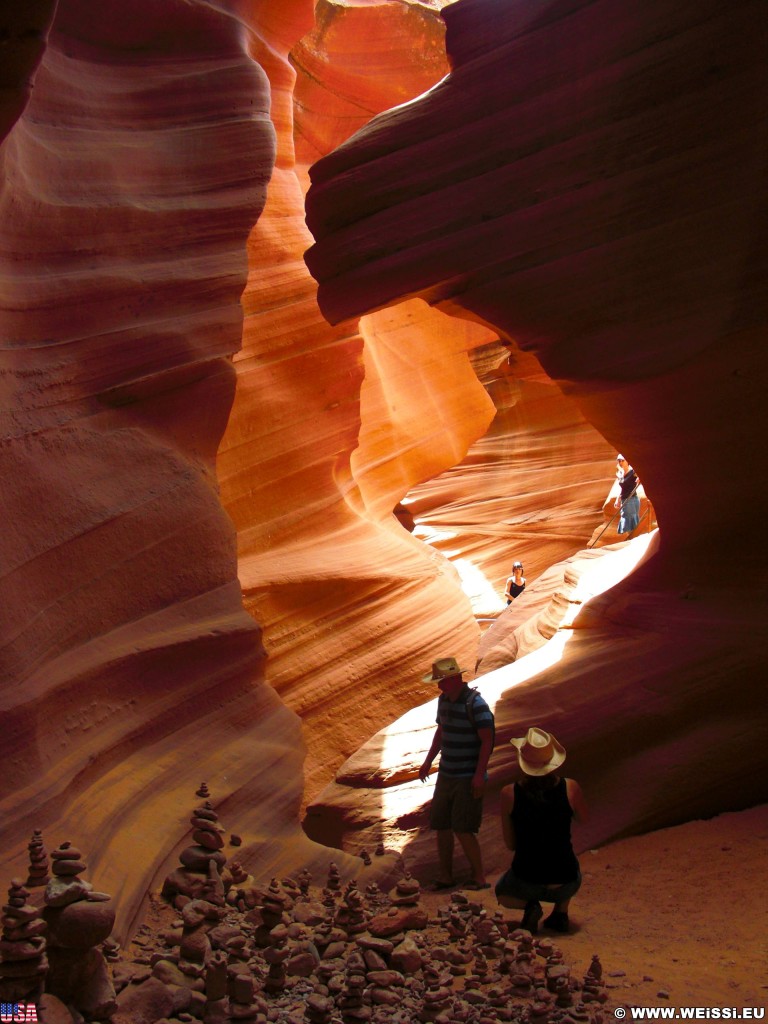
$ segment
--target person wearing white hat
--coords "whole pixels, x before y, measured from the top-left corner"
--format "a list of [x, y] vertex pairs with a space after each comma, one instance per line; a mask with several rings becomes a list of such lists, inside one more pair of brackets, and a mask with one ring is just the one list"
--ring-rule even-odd
[[436, 683], [440, 690], [436, 716], [437, 725], [429, 751], [419, 771], [421, 782], [426, 781], [435, 757], [440, 753], [440, 764], [430, 811], [430, 827], [436, 832], [439, 872], [431, 887], [434, 892], [454, 886], [453, 871], [454, 838], [458, 839], [472, 871], [472, 880], [464, 887], [471, 889], [491, 888], [484, 875], [481, 850], [477, 836], [482, 822], [483, 798], [487, 765], [494, 743], [494, 724], [493, 715], [485, 700], [463, 680], [463, 670], [454, 656], [435, 660], [431, 672], [423, 676], [423, 681]]
[[510, 868], [497, 882], [495, 890], [500, 905], [513, 908], [524, 908], [522, 926], [535, 934], [543, 913], [541, 901], [554, 903], [553, 911], [543, 922], [544, 926], [563, 933], [569, 930], [568, 906], [581, 884], [579, 863], [572, 846], [571, 833], [572, 819], [585, 822], [589, 814], [579, 783], [556, 773], [566, 759], [566, 751], [553, 735], [539, 727], [530, 727], [525, 736], [509, 740], [516, 749], [521, 775], [520, 780], [503, 788], [500, 795], [501, 824], [505, 845], [514, 855]]

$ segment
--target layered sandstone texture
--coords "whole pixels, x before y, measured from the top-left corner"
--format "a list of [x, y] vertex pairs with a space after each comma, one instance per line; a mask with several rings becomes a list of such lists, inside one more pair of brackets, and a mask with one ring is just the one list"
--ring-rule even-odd
[[[28, 836], [41, 827], [51, 846], [69, 838], [88, 851], [93, 883], [115, 895], [118, 937], [130, 931], [144, 893], [162, 879], [190, 841], [188, 817], [204, 778], [223, 826], [243, 835], [239, 856], [259, 878], [328, 859], [299, 829], [299, 809], [355, 754], [322, 804], [318, 835], [347, 843], [352, 826], [401, 840], [422, 823], [425, 788], [408, 782], [432, 722], [428, 705], [415, 712], [405, 758], [378, 730], [433, 691], [420, 678], [433, 658], [451, 651], [468, 664], [487, 656], [502, 740], [536, 719], [560, 733], [597, 804], [596, 839], [764, 796], [755, 682], [759, 561], [733, 494], [763, 500], [743, 436], [758, 422], [763, 366], [759, 118], [761, 5], [571, 3], [255, 0], [34, 3], [1, 3], [0, 312], [3, 537], [0, 541], [0, 695], [5, 759], [0, 844], [7, 877], [25, 872]], [[664, 527], [664, 544], [618, 592], [593, 584], [579, 616], [578, 559], [548, 584], [595, 532], [612, 474], [614, 444], [638, 467]], [[565, 608], [511, 606], [481, 642], [475, 614], [495, 616], [512, 557]], [[556, 669], [509, 661], [567, 627], [570, 638]], [[711, 555], [727, 536], [730, 574], [714, 588]], [[304, 186], [315, 161], [309, 207], [310, 233], [304, 220]], [[510, 766], [502, 754], [494, 760], [494, 785]]]
[[[533, 676], [520, 660], [480, 679], [494, 701], [500, 726], [491, 783], [499, 783], [511, 765], [504, 741], [534, 724], [552, 729], [570, 750], [571, 772], [585, 782], [596, 808], [589, 842], [765, 798], [765, 712], [760, 690], [765, 554], [743, 518], [764, 505], [765, 485], [750, 438], [760, 435], [766, 370], [765, 237], [765, 6], [755, 2], [690, 4], [587, 2], [528, 4], [494, 0], [461, 0], [443, 10], [451, 73], [426, 96], [380, 116], [312, 168], [306, 219], [317, 241], [306, 259], [319, 284], [319, 304], [332, 323], [414, 298], [491, 326], [516, 349], [532, 354], [606, 440], [624, 451], [641, 475], [663, 532], [657, 554], [621, 584], [604, 593], [592, 587], [578, 614], [567, 616], [557, 656]], [[412, 780], [431, 736], [432, 707], [381, 735], [354, 758], [312, 808], [312, 818], [326, 822], [338, 842], [375, 829], [382, 816], [393, 827], [416, 829], [424, 822], [425, 789]], [[483, 638], [483, 657], [522, 625], [524, 594]], [[571, 592], [583, 571], [578, 563], [560, 574]]]
[[[89, 866], [98, 887], [116, 894], [123, 932], [135, 915], [141, 898], [184, 842], [194, 793], [202, 778], [209, 780], [223, 820], [250, 837], [251, 857], [269, 872], [293, 849], [303, 861], [314, 855], [298, 827], [303, 751], [300, 722], [264, 681], [259, 624], [244, 610], [237, 575], [236, 533], [219, 499], [214, 458], [232, 406], [236, 376], [231, 359], [241, 346], [248, 237], [265, 204], [277, 152], [269, 79], [252, 54], [258, 26], [249, 27], [237, 5], [152, 2], [92, 5], [69, 0], [58, 4], [2, 5], [2, 185], [0, 189], [0, 313], [3, 531], [0, 562], [3, 776], [0, 850], [7, 873], [23, 872], [26, 841], [38, 826], [53, 843], [71, 838], [93, 852]], [[311, 25], [311, 3], [274, 5], [261, 48], [279, 47], [279, 29], [295, 40]]]
[[263, 630], [266, 678], [289, 707], [301, 716], [306, 747], [306, 796], [312, 796], [332, 778], [335, 768], [381, 727], [431, 690], [421, 679], [427, 665], [447, 646], [473, 662], [480, 633], [452, 562], [404, 529], [392, 512], [412, 486], [452, 467], [486, 431], [496, 407], [474, 370], [470, 354], [498, 337], [490, 328], [453, 318], [417, 300], [330, 326], [317, 306], [317, 287], [302, 258], [313, 242], [304, 220], [304, 184], [309, 163], [334, 148], [381, 111], [424, 92], [448, 72], [439, 5], [321, 3], [288, 48], [289, 37], [252, 50], [271, 83], [271, 116], [277, 130], [277, 155], [264, 210], [249, 237], [242, 348], [233, 361], [238, 376], [235, 399], [216, 463], [223, 505], [238, 531], [238, 571], [246, 607]]
[[[313, 3], [146, 3], [129, 9], [66, 2], [2, 7], [3, 111], [0, 278], [3, 400], [2, 695], [5, 783], [2, 796], [2, 861], [9, 874], [25, 871], [26, 842], [36, 827], [55, 842], [66, 835], [94, 852], [88, 864], [96, 885], [117, 894], [119, 934], [131, 928], [146, 890], [160, 881], [188, 842], [188, 816], [200, 780], [207, 780], [223, 823], [244, 837], [237, 856], [262, 877], [328, 856], [305, 839], [298, 823], [304, 787], [318, 789], [360, 742], [413, 702], [413, 679], [423, 694], [424, 635], [473, 659], [479, 631], [453, 565], [402, 529], [392, 510], [414, 483], [449, 468], [485, 430], [495, 411], [468, 354], [497, 335], [416, 303], [377, 319], [328, 327], [302, 256], [312, 241], [303, 220], [304, 166], [294, 158], [294, 128], [328, 151], [380, 110], [429, 89], [447, 71], [439, 4], [319, 5], [313, 22]], [[335, 68], [316, 113], [306, 96], [313, 58]], [[440, 420], [414, 414], [449, 377], [456, 417], [444, 401]], [[395, 330], [416, 339], [392, 382], [387, 340]], [[370, 38], [380, 42], [381, 63], [370, 62]], [[294, 99], [297, 75], [304, 80], [304, 99]]]

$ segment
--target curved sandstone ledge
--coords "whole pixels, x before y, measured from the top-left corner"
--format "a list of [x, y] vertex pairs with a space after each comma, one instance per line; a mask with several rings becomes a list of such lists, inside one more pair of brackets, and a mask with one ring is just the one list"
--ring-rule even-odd
[[[659, 538], [658, 533], [610, 548], [580, 552], [564, 562], [554, 566], [505, 610], [481, 638], [476, 667], [468, 672], [466, 678], [473, 679], [493, 708], [500, 708], [508, 698], [507, 688], [529, 680], [560, 656], [577, 625], [580, 612], [585, 605], [614, 586], [655, 554]], [[426, 704], [418, 705], [381, 730], [337, 770], [334, 782], [340, 786], [381, 789], [413, 781], [429, 747], [434, 730], [436, 698]], [[531, 656], [557, 635], [559, 641], [537, 658]], [[510, 675], [512, 663], [524, 658], [525, 662], [517, 667], [513, 679]], [[497, 721], [497, 730], [506, 729], [505, 723]]]

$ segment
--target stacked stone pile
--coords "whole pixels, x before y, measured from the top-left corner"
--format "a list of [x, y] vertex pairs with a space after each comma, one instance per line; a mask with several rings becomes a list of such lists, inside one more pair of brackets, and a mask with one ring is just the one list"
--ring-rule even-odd
[[45, 849], [41, 830], [35, 830], [28, 846], [30, 864], [25, 884], [26, 888], [41, 887], [46, 886], [50, 879], [48, 855]]
[[18, 879], [13, 879], [9, 888], [7, 902], [2, 908], [2, 931], [0, 939], [0, 998], [6, 1002], [36, 1001], [42, 993], [48, 966], [45, 934], [47, 927], [38, 909], [27, 902], [30, 892]]
[[[182, 850], [179, 856], [181, 866], [169, 874], [164, 881], [162, 895], [180, 909], [187, 898], [209, 898], [212, 888], [218, 886], [221, 877], [220, 893], [223, 899], [224, 891], [222, 874], [227, 858], [223, 851], [225, 843], [223, 827], [219, 824], [218, 817], [209, 800], [205, 799], [201, 804], [194, 808], [190, 819], [193, 843]], [[202, 783], [196, 795], [209, 794], [206, 784]]]
[[[594, 960], [581, 983], [574, 978], [559, 949], [548, 938], [539, 939], [459, 892], [430, 919], [422, 906], [419, 884], [406, 874], [384, 899], [371, 903], [352, 881], [343, 888], [334, 864], [322, 890], [313, 889], [307, 873], [247, 892], [256, 902], [242, 911], [226, 897], [206, 931], [206, 944], [197, 980], [187, 973], [181, 949], [191, 910], [200, 913], [199, 901], [188, 901], [181, 921], [161, 932], [164, 947], [149, 955], [152, 982], [162, 981], [176, 1015], [165, 1014], [163, 1024], [199, 1020], [212, 1024], [243, 1020], [284, 1024], [493, 1024], [538, 1021], [542, 1024], [600, 1024], [605, 996], [599, 959]], [[376, 935], [371, 925], [380, 916], [390, 922], [387, 935]], [[133, 1000], [145, 985], [134, 976], [131, 985]], [[408, 927], [416, 911], [421, 914], [422, 927]], [[173, 966], [185, 968], [173, 974]]]
[[[216, 855], [221, 833], [211, 806], [203, 802], [193, 813], [194, 856], [182, 860], [182, 870], [195, 875], [194, 897], [174, 886], [153, 908], [159, 923], [153, 930], [145, 926], [127, 951], [109, 939], [112, 921], [108, 899], [80, 877], [86, 866], [79, 851], [65, 842], [52, 855], [52, 876], [44, 892], [59, 985], [64, 962], [77, 974], [83, 957], [98, 976], [97, 959], [102, 965], [102, 983], [111, 969], [116, 989], [90, 989], [87, 997], [68, 989], [61, 998], [83, 1018], [120, 1024], [229, 1024], [240, 1021], [268, 1024], [493, 1024], [516, 1022], [548, 1024], [601, 1024], [606, 994], [599, 957], [595, 956], [581, 981], [574, 977], [559, 948], [546, 938], [537, 938], [468, 895], [457, 891], [432, 917], [423, 905], [419, 882], [406, 873], [385, 896], [374, 884], [361, 891], [353, 880], [343, 885], [337, 866], [331, 863], [323, 890], [313, 887], [309, 872], [258, 887], [240, 864], [223, 871]], [[2, 949], [36, 954], [26, 967], [33, 981], [41, 979], [45, 961], [43, 923], [26, 904], [28, 890], [15, 881], [4, 913]], [[32, 837], [38, 865], [41, 836]], [[121, 958], [107, 966], [103, 950]]]
[[346, 933], [347, 939], [366, 930], [366, 923], [369, 916], [366, 912], [363, 898], [358, 889], [353, 879], [344, 891], [343, 897], [335, 915], [335, 924]]
[[48, 927], [47, 936], [50, 966], [45, 989], [87, 1019], [100, 1021], [108, 1018], [115, 1007], [115, 991], [102, 946], [109, 938], [114, 925], [115, 913], [108, 894], [94, 890], [93, 885], [80, 877], [87, 867], [81, 851], [66, 840], [52, 854], [52, 876], [45, 887], [43, 916]]

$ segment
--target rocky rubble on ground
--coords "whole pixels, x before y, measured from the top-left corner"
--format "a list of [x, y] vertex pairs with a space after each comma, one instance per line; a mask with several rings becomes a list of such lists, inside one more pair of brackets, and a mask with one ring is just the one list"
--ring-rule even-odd
[[113, 1019], [118, 1024], [139, 1020], [161, 1024], [250, 1021], [256, 1024], [414, 1024], [495, 1024], [508, 1021], [575, 1024], [601, 1024], [607, 995], [597, 955], [583, 977], [578, 977], [564, 961], [563, 953], [548, 937], [534, 937], [500, 912], [490, 912], [468, 892], [454, 891], [432, 915], [423, 907], [418, 882], [407, 875], [387, 894], [371, 884], [362, 893], [353, 880], [343, 886], [332, 863], [325, 886], [316, 888], [306, 874], [260, 886], [245, 876], [230, 887], [223, 899], [174, 898], [175, 907], [154, 903], [155, 927], [146, 926], [114, 970], [118, 1009]]
[[259, 884], [236, 859], [226, 862], [224, 831], [203, 784], [191, 818], [193, 842], [179, 853], [180, 865], [167, 876], [160, 895], [151, 900], [149, 916], [125, 951], [109, 935], [114, 919], [108, 898], [79, 877], [86, 867], [79, 850], [66, 841], [54, 853], [51, 879], [39, 832], [29, 844], [34, 883], [45, 886], [43, 915], [27, 903], [31, 890], [14, 879], [4, 911], [0, 985], [6, 998], [40, 1000], [41, 1019], [57, 1024], [81, 1024], [84, 1020], [125, 1024], [269, 1024], [499, 1024], [602, 1024], [608, 997], [597, 955], [582, 978], [565, 962], [562, 951], [548, 938], [533, 936], [509, 916], [461, 890], [424, 900], [419, 882], [406, 872], [387, 893], [372, 881], [361, 890], [354, 878], [345, 882], [333, 860], [319, 885], [305, 869], [296, 876]]

